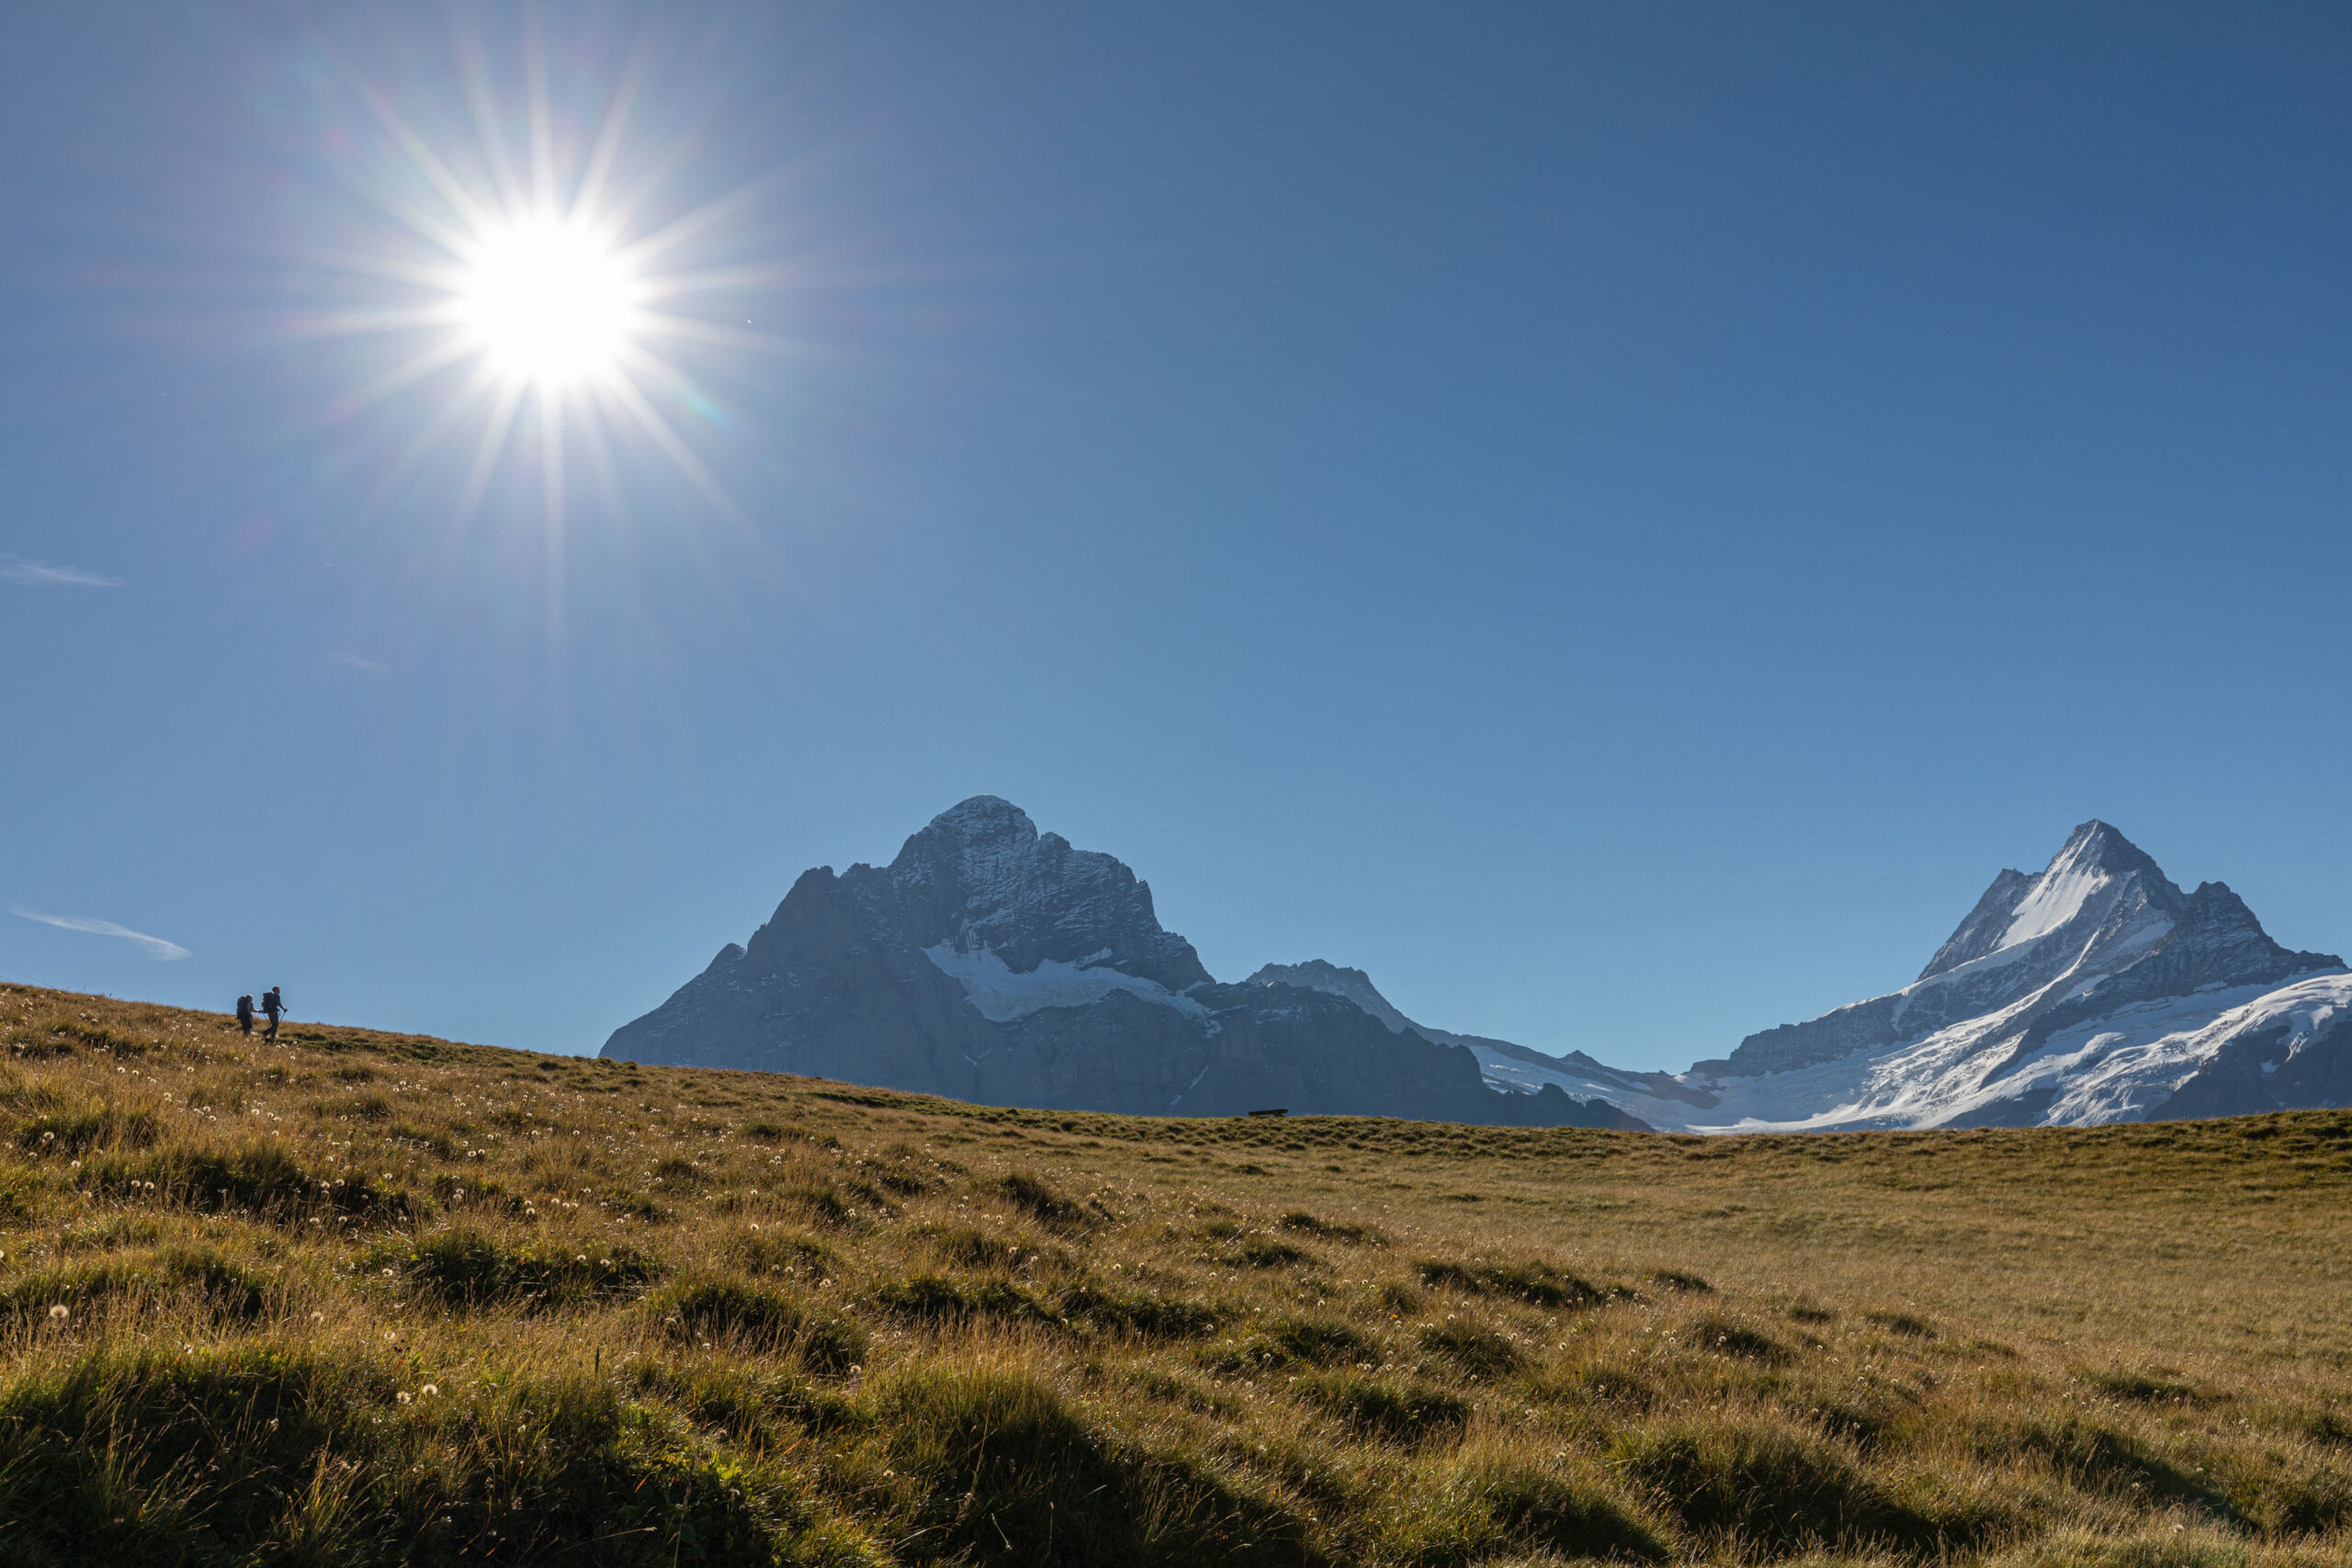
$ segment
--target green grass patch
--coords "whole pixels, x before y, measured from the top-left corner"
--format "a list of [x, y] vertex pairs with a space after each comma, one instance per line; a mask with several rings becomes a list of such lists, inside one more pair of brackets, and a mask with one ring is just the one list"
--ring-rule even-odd
[[1416, 1337], [1419, 1347], [1464, 1377], [1495, 1378], [1518, 1371], [1528, 1359], [1522, 1348], [1510, 1338], [1487, 1325], [1464, 1320], [1451, 1320], [1422, 1328]]
[[1133, 1564], [1153, 1568], [1306, 1564], [1319, 1562], [1309, 1523], [1277, 1495], [1258, 1492], [1208, 1467], [1119, 1438], [1089, 1420], [1051, 1382], [1015, 1367], [933, 1364], [892, 1376], [876, 1395], [876, 1422], [897, 1470], [919, 1481], [908, 1514], [914, 1561], [1026, 1567], [1037, 1564]]
[[869, 1342], [865, 1331], [854, 1320], [814, 1309], [797, 1299], [769, 1289], [727, 1280], [707, 1280], [671, 1288], [651, 1300], [649, 1310], [677, 1337], [700, 1341], [727, 1340], [757, 1352], [788, 1352], [820, 1376], [842, 1375], [863, 1360]]
[[1359, 1224], [1328, 1221], [1305, 1211], [1292, 1211], [1280, 1216], [1276, 1224], [1284, 1230], [1351, 1245], [1383, 1247], [1387, 1245], [1387, 1236], [1375, 1227]]
[[74, 1332], [90, 1325], [95, 1318], [130, 1307], [158, 1307], [174, 1301], [190, 1302], [200, 1314], [217, 1322], [251, 1323], [264, 1316], [275, 1292], [272, 1278], [209, 1247], [172, 1247], [145, 1257], [115, 1258], [101, 1264], [67, 1265], [22, 1275], [0, 1288], [0, 1315], [24, 1328]]
[[446, 1564], [546, 1558], [553, 1542], [595, 1542], [594, 1561], [636, 1568], [685, 1562], [849, 1566], [883, 1561], [861, 1532], [839, 1523], [790, 1475], [719, 1461], [696, 1448], [677, 1423], [585, 1380], [512, 1386], [484, 1397], [420, 1396], [395, 1368], [366, 1359], [240, 1349], [221, 1353], [104, 1352], [17, 1382], [0, 1395], [0, 1517], [11, 1521], [5, 1549], [17, 1562], [220, 1563], [269, 1561]]
[[1473, 1264], [1443, 1259], [1423, 1259], [1415, 1270], [1421, 1283], [1428, 1288], [1456, 1291], [1472, 1295], [1497, 1295], [1544, 1307], [1581, 1307], [1600, 1304], [1611, 1294], [1589, 1281], [1541, 1263], [1500, 1264]]
[[1755, 1327], [1734, 1318], [1713, 1314], [1691, 1321], [1683, 1334], [1690, 1344], [1714, 1353], [1772, 1367], [1785, 1366], [1795, 1359], [1788, 1348]]
[[1214, 1305], [1152, 1292], [1114, 1289], [1082, 1281], [1056, 1292], [1054, 1303], [1061, 1319], [1102, 1332], [1154, 1342], [1196, 1338], [1216, 1332], [1227, 1314]]
[[263, 1141], [224, 1150], [180, 1146], [159, 1148], [141, 1155], [99, 1158], [89, 1163], [81, 1174], [82, 1184], [96, 1194], [130, 1202], [150, 1202], [202, 1212], [240, 1213], [278, 1224], [294, 1224], [314, 1217], [356, 1222], [403, 1224], [416, 1217], [422, 1206], [404, 1188], [380, 1182], [364, 1171], [309, 1166], [283, 1143]]
[[1483, 1455], [1444, 1465], [1437, 1473], [1416, 1476], [1406, 1506], [1392, 1519], [1382, 1540], [1382, 1560], [1414, 1568], [1469, 1568], [1530, 1553], [1549, 1553], [1564, 1559], [1645, 1563], [1662, 1561], [1669, 1554], [1668, 1535], [1602, 1483], [1500, 1456]]
[[1085, 1224], [1090, 1217], [1088, 1210], [1033, 1173], [1018, 1171], [1004, 1176], [995, 1185], [995, 1191], [1044, 1224], [1058, 1228], [1074, 1228]]
[[957, 1324], [983, 1318], [1008, 1323], [1030, 1322], [1058, 1323], [1061, 1317], [1050, 1305], [1025, 1289], [1003, 1280], [967, 1280], [939, 1273], [922, 1273], [876, 1285], [868, 1298], [876, 1309], [888, 1315], [935, 1325]]
[[592, 1250], [548, 1242], [515, 1246], [476, 1231], [451, 1229], [416, 1240], [381, 1243], [365, 1252], [356, 1267], [361, 1273], [377, 1275], [452, 1309], [470, 1311], [503, 1306], [539, 1310], [626, 1298], [639, 1292], [662, 1272], [658, 1259], [626, 1247], [601, 1247]]
[[1315, 1408], [1344, 1424], [1359, 1437], [1380, 1442], [1411, 1445], [1455, 1436], [1469, 1419], [1470, 1405], [1446, 1392], [1357, 1371], [1339, 1371], [1302, 1376], [1295, 1386], [1296, 1394]]
[[1778, 1556], [1887, 1544], [1912, 1551], [1942, 1544], [1939, 1525], [1884, 1494], [1837, 1446], [1798, 1429], [1724, 1420], [1673, 1424], [1625, 1433], [1611, 1449], [1611, 1467], [1637, 1492], [1713, 1550]]

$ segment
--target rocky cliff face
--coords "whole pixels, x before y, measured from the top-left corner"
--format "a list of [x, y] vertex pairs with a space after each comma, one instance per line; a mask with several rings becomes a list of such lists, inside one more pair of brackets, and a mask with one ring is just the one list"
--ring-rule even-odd
[[888, 866], [804, 873], [770, 919], [740, 948], [731, 944], [658, 1010], [614, 1032], [605, 1055], [650, 1062], [785, 1071], [994, 1103], [1155, 1114], [1228, 1114], [1266, 1108], [1528, 1125], [1634, 1125], [1616, 1108], [1577, 1100], [1561, 1091], [1504, 1095], [1487, 1088], [1472, 1052], [1392, 1030], [1350, 1000], [1308, 987], [1217, 985], [1182, 938], [1159, 927], [1148, 887], [1112, 855], [1077, 850], [1001, 799], [978, 795], [933, 818]]
[[1540, 1094], [1546, 1089], [1623, 1105], [1634, 1100], [1680, 1101], [1679, 1114], [1714, 1105], [1713, 1094], [1679, 1076], [1658, 1072], [1637, 1072], [1608, 1066], [1580, 1051], [1556, 1055], [1498, 1038], [1464, 1034], [1430, 1026], [1407, 1017], [1387, 1000], [1364, 971], [1317, 959], [1295, 964], [1266, 964], [1249, 977], [1244, 986], [1286, 986], [1325, 992], [1349, 1000], [1396, 1033], [1413, 1032], [1433, 1042], [1467, 1050], [1476, 1058], [1489, 1087], [1505, 1092]]

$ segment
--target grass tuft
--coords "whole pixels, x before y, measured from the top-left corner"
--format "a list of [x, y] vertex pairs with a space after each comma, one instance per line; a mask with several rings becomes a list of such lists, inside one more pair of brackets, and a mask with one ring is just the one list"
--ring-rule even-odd
[[1048, 1304], [1020, 1286], [1002, 1280], [964, 1280], [939, 1273], [925, 1273], [877, 1284], [870, 1297], [876, 1309], [887, 1314], [937, 1325], [955, 1325], [983, 1319], [1010, 1324], [1058, 1322], [1059, 1316]]
[[1453, 1260], [1431, 1259], [1420, 1262], [1416, 1269], [1421, 1283], [1429, 1288], [1451, 1290], [1472, 1295], [1498, 1295], [1544, 1307], [1577, 1307], [1593, 1305], [1606, 1299], [1605, 1293], [1589, 1281], [1540, 1263], [1514, 1264], [1470, 1264]]
[[1472, 1407], [1464, 1401], [1445, 1392], [1358, 1372], [1340, 1371], [1303, 1377], [1296, 1390], [1311, 1405], [1341, 1421], [1361, 1437], [1379, 1442], [1412, 1445], [1457, 1434], [1468, 1419]]
[[1527, 1357], [1519, 1345], [1510, 1338], [1481, 1324], [1464, 1320], [1451, 1320], [1421, 1329], [1416, 1337], [1420, 1347], [1464, 1376], [1474, 1378], [1495, 1378], [1515, 1371], [1526, 1364]]
[[514, 1306], [540, 1310], [620, 1299], [637, 1294], [662, 1271], [657, 1260], [625, 1246], [569, 1250], [560, 1244], [509, 1244], [492, 1235], [470, 1230], [447, 1230], [410, 1243], [382, 1243], [366, 1251], [356, 1266], [362, 1275], [371, 1272], [457, 1311]]
[[1315, 1562], [1306, 1522], [1283, 1503], [1199, 1464], [1113, 1438], [1046, 1378], [1019, 1364], [938, 1362], [894, 1376], [876, 1397], [878, 1419], [895, 1465], [919, 1484], [920, 1561], [996, 1563], [1300, 1564]]
[[772, 1290], [725, 1280], [707, 1280], [670, 1289], [650, 1302], [650, 1309], [676, 1337], [706, 1342], [723, 1339], [755, 1352], [791, 1352], [809, 1371], [822, 1376], [838, 1376], [862, 1362], [866, 1352], [868, 1335], [854, 1320], [812, 1311], [802, 1302]]
[[1351, 1245], [1382, 1247], [1388, 1245], [1388, 1238], [1378, 1228], [1360, 1224], [1327, 1221], [1305, 1211], [1294, 1210], [1282, 1214], [1276, 1222], [1282, 1229]]
[[1083, 1225], [1090, 1216], [1083, 1206], [1061, 1194], [1043, 1179], [1031, 1173], [1017, 1170], [1003, 1177], [997, 1184], [997, 1191], [1039, 1222], [1058, 1228], [1071, 1228]]
[[1912, 1314], [1900, 1312], [1874, 1311], [1863, 1314], [1865, 1320], [1891, 1334], [1919, 1340], [1933, 1340], [1940, 1337], [1934, 1325], [1923, 1317]]
[[1787, 1365], [1794, 1357], [1783, 1344], [1748, 1325], [1723, 1315], [1708, 1315], [1693, 1321], [1685, 1331], [1690, 1343], [1713, 1352], [1774, 1367]]
[[1679, 1422], [1627, 1433], [1615, 1444], [1611, 1463], [1623, 1477], [1711, 1550], [1781, 1557], [1815, 1551], [1865, 1549], [1884, 1544], [1915, 1551], [1939, 1544], [1938, 1523], [1888, 1496], [1837, 1446], [1797, 1428], [1725, 1419], [1708, 1423]]
[[1413, 1568], [1465, 1568], [1530, 1552], [1556, 1554], [1557, 1558], [1644, 1563], [1661, 1562], [1670, 1551], [1670, 1537], [1594, 1477], [1564, 1474], [1553, 1467], [1527, 1461], [1507, 1451], [1462, 1456], [1416, 1479], [1410, 1503], [1385, 1534], [1383, 1558]]

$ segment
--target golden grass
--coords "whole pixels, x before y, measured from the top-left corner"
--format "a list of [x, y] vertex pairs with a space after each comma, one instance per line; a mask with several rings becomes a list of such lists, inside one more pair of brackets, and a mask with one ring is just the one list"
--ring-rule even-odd
[[2352, 1115], [2334, 1112], [2088, 1130], [1721, 1139], [1317, 1118], [1181, 1121], [981, 1108], [790, 1077], [615, 1065], [311, 1025], [271, 1045], [213, 1015], [0, 987], [0, 1562], [1488, 1563], [1775, 1561], [2188, 1568], [2352, 1562]]

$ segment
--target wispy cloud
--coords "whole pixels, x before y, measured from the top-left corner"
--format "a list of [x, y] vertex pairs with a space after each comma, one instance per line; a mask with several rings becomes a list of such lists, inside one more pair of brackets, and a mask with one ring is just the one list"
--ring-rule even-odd
[[119, 581], [76, 568], [30, 560], [11, 555], [0, 554], [0, 581], [19, 586], [112, 588], [123, 585]]
[[159, 961], [174, 961], [189, 957], [190, 951], [169, 941], [137, 931], [114, 922], [93, 918], [49, 914], [18, 908], [12, 911], [19, 917], [66, 930], [122, 939], [139, 945], [147, 957]]
[[335, 660], [374, 674], [388, 674], [390, 671], [390, 665], [349, 652], [337, 652], [331, 656]]

